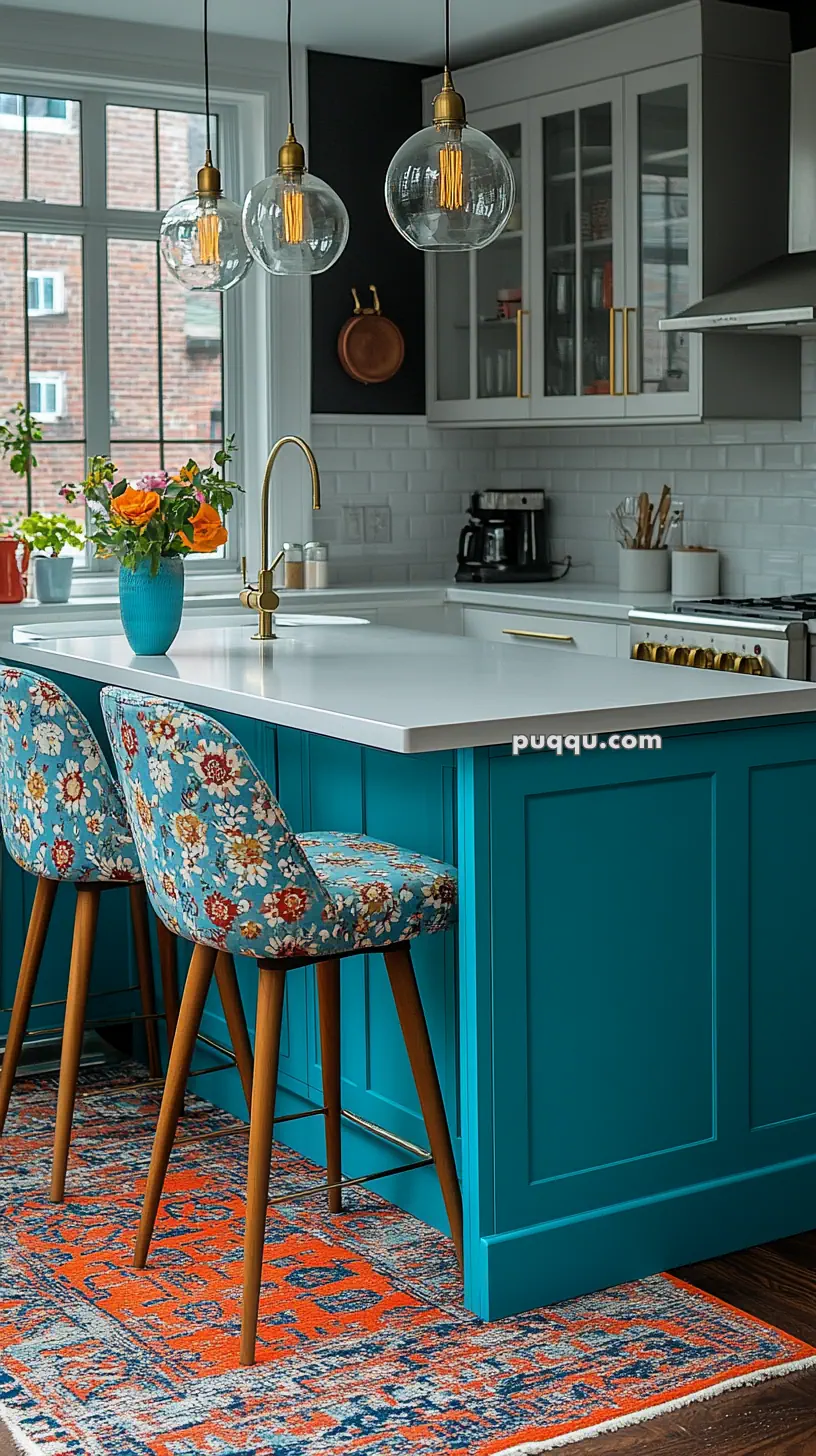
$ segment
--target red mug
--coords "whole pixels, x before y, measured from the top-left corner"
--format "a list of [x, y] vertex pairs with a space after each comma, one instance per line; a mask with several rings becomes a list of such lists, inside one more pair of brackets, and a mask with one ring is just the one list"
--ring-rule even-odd
[[14, 537], [1, 537], [0, 542], [0, 604], [15, 604], [23, 601], [26, 595], [26, 584], [25, 575], [28, 566], [30, 551], [28, 546]]

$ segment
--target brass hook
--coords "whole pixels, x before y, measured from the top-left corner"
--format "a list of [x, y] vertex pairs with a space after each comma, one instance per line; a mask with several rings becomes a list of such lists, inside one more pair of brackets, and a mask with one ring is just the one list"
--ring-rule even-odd
[[351, 291], [355, 306], [354, 311], [354, 315], [360, 315], [363, 311], [356, 288], [352, 287]]
[[376, 286], [374, 285], [370, 285], [370, 291], [373, 296], [374, 308], [374, 312], [378, 317], [381, 313], [381, 307]]

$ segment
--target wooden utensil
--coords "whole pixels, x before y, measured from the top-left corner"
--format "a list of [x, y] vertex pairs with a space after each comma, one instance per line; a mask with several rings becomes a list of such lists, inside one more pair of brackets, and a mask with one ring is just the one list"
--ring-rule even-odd
[[650, 544], [649, 524], [651, 507], [647, 492], [641, 492], [638, 498], [638, 521], [635, 546], [644, 550]]
[[656, 516], [657, 532], [655, 545], [660, 548], [664, 543], [664, 537], [671, 507], [671, 488], [665, 484], [662, 489], [661, 495]]
[[382, 313], [376, 285], [369, 285], [374, 307], [362, 308], [356, 289], [351, 290], [355, 306], [353, 315], [345, 322], [338, 338], [338, 354], [342, 367], [354, 379], [364, 384], [387, 382], [398, 372], [404, 360], [405, 349], [403, 336], [399, 327]]

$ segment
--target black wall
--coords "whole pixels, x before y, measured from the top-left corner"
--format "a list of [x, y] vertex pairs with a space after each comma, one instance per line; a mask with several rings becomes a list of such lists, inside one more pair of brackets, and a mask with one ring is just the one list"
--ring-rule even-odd
[[[350, 237], [343, 255], [331, 269], [312, 280], [312, 410], [317, 413], [424, 413], [424, 256], [402, 239], [389, 220], [384, 201], [384, 178], [390, 159], [404, 140], [422, 126], [421, 81], [427, 70], [417, 66], [309, 52], [309, 168], [332, 186], [344, 200], [350, 217]], [[348, 376], [339, 363], [336, 340], [344, 322], [354, 310], [350, 289], [356, 286], [362, 305], [370, 306], [369, 284], [377, 286], [383, 311], [398, 324], [405, 338], [405, 363], [392, 381], [366, 386]]]
[[792, 46], [795, 51], [816, 47], [816, 0], [737, 0], [737, 3], [755, 5], [762, 8], [786, 12], [790, 14]]

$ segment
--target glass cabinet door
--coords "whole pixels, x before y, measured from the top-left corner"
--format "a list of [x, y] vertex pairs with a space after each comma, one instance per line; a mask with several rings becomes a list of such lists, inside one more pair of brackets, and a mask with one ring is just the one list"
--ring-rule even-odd
[[515, 177], [516, 191], [513, 212], [504, 231], [492, 245], [474, 252], [441, 254], [431, 259], [431, 346], [430, 373], [433, 388], [428, 410], [438, 419], [523, 419], [529, 412], [528, 362], [525, 358], [526, 327], [525, 272], [527, 266], [524, 155], [525, 127], [516, 118], [521, 108], [502, 108], [488, 115], [470, 116], [470, 123], [492, 136], [508, 157]]
[[685, 332], [660, 332], [659, 321], [685, 309], [695, 298], [695, 247], [691, 220], [698, 212], [689, 199], [694, 182], [692, 136], [694, 111], [692, 93], [694, 78], [683, 66], [667, 68], [629, 80], [626, 102], [630, 191], [630, 235], [634, 241], [629, 256], [624, 358], [624, 388], [630, 399], [626, 413], [668, 415], [696, 412], [699, 339]]
[[523, 232], [524, 204], [522, 170], [522, 133], [520, 123], [487, 130], [509, 159], [514, 173], [516, 192], [513, 212], [505, 229], [494, 243], [474, 254], [476, 306], [476, 393], [479, 399], [519, 399], [525, 397], [523, 345]]
[[534, 307], [536, 347], [542, 348], [538, 408], [545, 416], [573, 418], [623, 414], [621, 377], [618, 357], [621, 339], [621, 318], [615, 313], [619, 271], [623, 260], [622, 108], [620, 83], [614, 83], [601, 94], [596, 86], [565, 96], [561, 108], [541, 117], [541, 235], [543, 246], [543, 278], [540, 310]]

